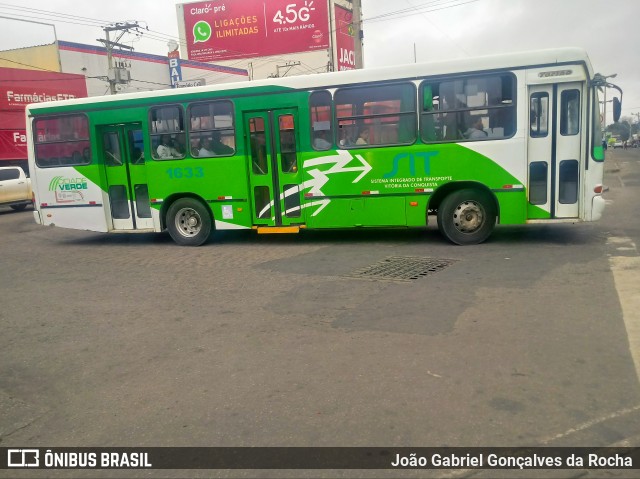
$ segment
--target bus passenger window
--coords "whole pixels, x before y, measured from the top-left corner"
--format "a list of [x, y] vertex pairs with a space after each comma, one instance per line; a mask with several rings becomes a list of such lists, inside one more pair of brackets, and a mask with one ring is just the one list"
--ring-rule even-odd
[[61, 164], [68, 165], [87, 165], [91, 163], [91, 156], [88, 120], [85, 115], [66, 115], [59, 117], [55, 117], [35, 120], [33, 125], [35, 149], [36, 163], [39, 167], [57, 166]]
[[183, 111], [180, 106], [167, 106], [165, 107], [155, 107], [150, 110], [150, 120], [152, 151], [151, 151], [153, 159], [180, 159], [185, 157], [186, 141], [185, 137]]
[[416, 93], [414, 84], [409, 83], [392, 84], [338, 89], [335, 94], [335, 113], [338, 121], [339, 137], [339, 147], [344, 148], [350, 148], [370, 146], [397, 145], [405, 145], [412, 144], [416, 138]]
[[189, 138], [191, 156], [205, 158], [234, 155], [236, 150], [233, 108], [233, 104], [227, 100], [191, 104], [188, 110], [191, 128]]
[[423, 142], [427, 143], [443, 141], [475, 141], [508, 138], [515, 133], [515, 76], [508, 74], [503, 75], [490, 75], [474, 77], [445, 79], [438, 82], [426, 82], [422, 84], [421, 137]]
[[323, 151], [330, 149], [333, 145], [333, 132], [331, 102], [331, 94], [327, 91], [316, 91], [311, 94], [310, 99], [310, 121], [312, 132], [312, 145], [315, 150]]
[[432, 85], [424, 84], [422, 91], [422, 111], [420, 128], [421, 134], [421, 138], [426, 142], [432, 142], [442, 138], [441, 133], [441, 129], [436, 129], [436, 119], [432, 112], [439, 110], [439, 97], [436, 89], [434, 93]]

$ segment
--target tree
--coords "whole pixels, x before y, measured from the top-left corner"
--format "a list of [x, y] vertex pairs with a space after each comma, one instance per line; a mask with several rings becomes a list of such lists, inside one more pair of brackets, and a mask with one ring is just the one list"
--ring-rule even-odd
[[610, 132], [614, 136], [618, 138], [623, 141], [626, 141], [630, 139], [630, 134], [634, 134], [638, 133], [638, 124], [632, 124], [632, 118], [628, 116], [624, 116], [626, 117], [621, 117], [619, 122], [611, 124], [607, 126], [606, 131]]

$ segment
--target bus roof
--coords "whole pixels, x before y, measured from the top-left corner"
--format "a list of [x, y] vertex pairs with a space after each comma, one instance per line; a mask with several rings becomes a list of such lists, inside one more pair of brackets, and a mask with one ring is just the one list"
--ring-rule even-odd
[[549, 66], [567, 64], [583, 64], [588, 78], [593, 78], [593, 71], [586, 50], [579, 48], [560, 48], [485, 56], [428, 63], [420, 63], [354, 70], [258, 80], [248, 82], [237, 82], [188, 88], [153, 90], [144, 92], [102, 96], [29, 104], [26, 110], [28, 115], [34, 110], [40, 110], [33, 113], [45, 113], [50, 108], [91, 105], [109, 102], [129, 101], [139, 99], [171, 97], [193, 93], [218, 92], [228, 90], [239, 90], [264, 87], [275, 87], [299, 89], [328, 88], [339, 85], [418, 78], [456, 73], [467, 73], [507, 69], [519, 69], [536, 66]]

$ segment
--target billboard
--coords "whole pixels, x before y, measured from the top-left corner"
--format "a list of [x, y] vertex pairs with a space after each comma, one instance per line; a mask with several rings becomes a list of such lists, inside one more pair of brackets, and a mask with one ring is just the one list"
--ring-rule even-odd
[[184, 17], [188, 59], [205, 62], [257, 57], [319, 50], [329, 48], [328, 9], [326, 0], [215, 0], [207, 2], [190, 3], [182, 5]]
[[0, 132], [0, 160], [15, 159], [27, 159], [25, 115], [26, 104], [83, 97], [87, 97], [87, 91], [85, 77], [80, 75], [22, 69], [0, 68]]
[[337, 71], [352, 70], [356, 68], [355, 53], [355, 44], [352, 20], [352, 11], [335, 4], [336, 39], [337, 55]]

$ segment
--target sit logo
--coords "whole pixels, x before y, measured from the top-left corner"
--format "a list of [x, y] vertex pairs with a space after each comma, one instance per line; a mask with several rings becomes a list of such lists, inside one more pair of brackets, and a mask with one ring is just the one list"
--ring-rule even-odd
[[431, 175], [430, 159], [434, 156], [438, 154], [438, 151], [431, 151], [429, 152], [401, 153], [395, 156], [393, 160], [393, 166], [391, 171], [383, 175], [384, 178], [391, 178], [396, 177], [399, 173], [401, 161], [407, 159], [409, 170], [409, 174], [414, 177], [416, 176], [416, 158], [419, 158], [423, 160], [423, 168], [425, 177]]

